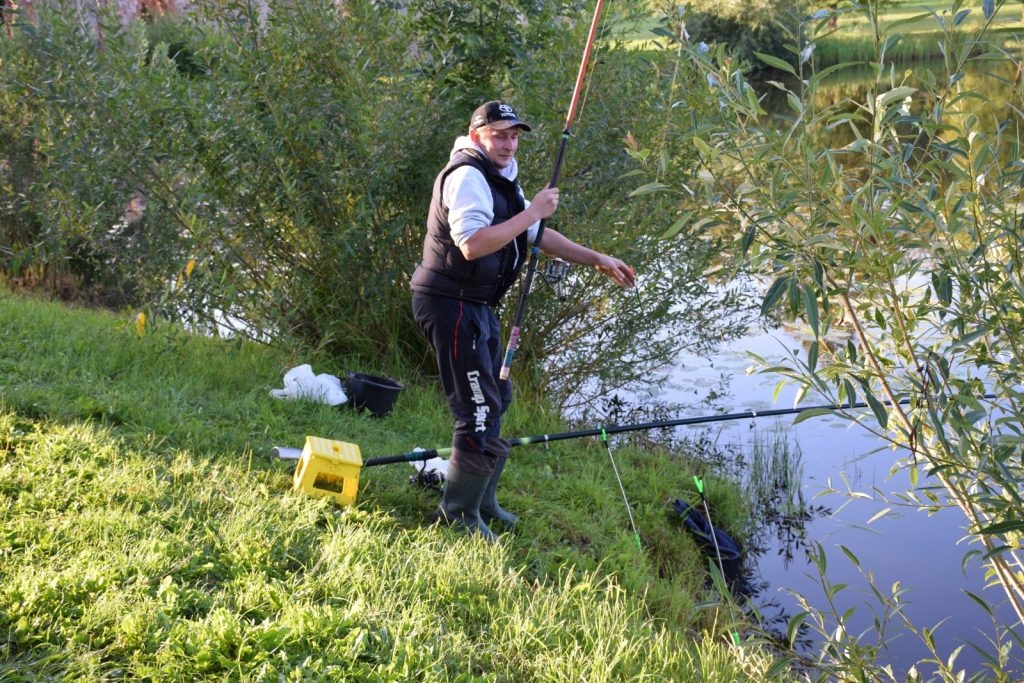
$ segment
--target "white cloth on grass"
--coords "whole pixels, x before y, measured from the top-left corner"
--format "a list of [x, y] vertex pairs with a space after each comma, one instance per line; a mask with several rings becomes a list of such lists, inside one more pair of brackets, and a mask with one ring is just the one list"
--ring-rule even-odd
[[[436, 472], [446, 481], [448, 473], [448, 460], [439, 457], [435, 457], [428, 460], [422, 461], [410, 461], [410, 465], [417, 469], [417, 471], [421, 471], [425, 473]], [[419, 448], [414, 448], [413, 452], [419, 451], [425, 449]]]
[[334, 375], [326, 374], [314, 375], [312, 368], [309, 364], [303, 364], [287, 371], [284, 376], [284, 388], [271, 390], [270, 395], [275, 398], [308, 400], [334, 406], [346, 403], [348, 399], [340, 379]]

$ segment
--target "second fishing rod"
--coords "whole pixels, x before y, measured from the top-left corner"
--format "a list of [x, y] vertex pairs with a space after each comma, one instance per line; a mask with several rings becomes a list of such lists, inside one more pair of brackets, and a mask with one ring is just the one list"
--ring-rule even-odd
[[[812, 405], [790, 408], [758, 410], [679, 418], [623, 425], [608, 425], [570, 431], [521, 437], [506, 440], [511, 447], [539, 444], [596, 436], [606, 437], [613, 434], [707, 424], [730, 421], [802, 414], [806, 416], [827, 414], [842, 411], [862, 409], [870, 407], [865, 401], [845, 404]], [[401, 454], [373, 457], [362, 461], [361, 467], [369, 467], [396, 463], [425, 461], [450, 455], [451, 447], [429, 449], [419, 448]], [[273, 447], [271, 454], [273, 459], [293, 460], [299, 458], [301, 451], [295, 448]], [[899, 404], [907, 404], [913, 400], [908, 398], [901, 400]], [[986, 394], [986, 399], [993, 396]]]

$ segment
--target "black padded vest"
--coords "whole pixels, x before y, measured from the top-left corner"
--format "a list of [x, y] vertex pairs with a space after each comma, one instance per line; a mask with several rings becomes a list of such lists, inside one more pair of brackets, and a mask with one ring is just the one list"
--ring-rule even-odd
[[492, 225], [500, 224], [526, 209], [517, 181], [511, 181], [501, 176], [490, 160], [473, 150], [463, 150], [452, 159], [435, 180], [427, 222], [427, 233], [424, 243], [422, 260], [411, 278], [411, 286], [414, 291], [427, 294], [458, 298], [496, 306], [513, 284], [520, 271], [528, 249], [526, 231], [494, 253], [471, 261], [467, 260], [452, 240], [448, 216], [448, 208], [444, 206], [442, 198], [444, 182], [454, 169], [470, 164], [484, 175], [492, 194], [494, 214]]

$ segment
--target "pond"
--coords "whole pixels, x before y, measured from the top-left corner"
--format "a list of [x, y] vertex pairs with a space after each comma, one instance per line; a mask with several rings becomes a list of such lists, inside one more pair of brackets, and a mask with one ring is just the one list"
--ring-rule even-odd
[[[787, 620], [802, 610], [793, 593], [801, 595], [818, 610], [829, 605], [816, 567], [805, 551], [819, 543], [828, 557], [827, 578], [832, 585], [849, 584], [835, 598], [835, 610], [856, 609], [847, 630], [860, 635], [861, 643], [881, 642], [886, 645], [879, 662], [891, 666], [899, 681], [916, 662], [931, 656], [919, 638], [897, 616], [879, 633], [872, 622], [883, 607], [872, 597], [867, 576], [886, 594], [897, 581], [906, 591], [904, 613], [915, 628], [934, 628], [938, 653], [946, 660], [959, 646], [972, 642], [990, 652], [989, 639], [995, 636], [992, 619], [966, 592], [981, 596], [991, 605], [998, 605], [997, 618], [1003, 628], [1018, 623], [1000, 588], [986, 586], [983, 568], [975, 561], [961, 564], [969, 548], [963, 540], [965, 523], [959, 510], [948, 509], [932, 514], [899, 505], [892, 495], [910, 487], [906, 472], [889, 477], [893, 465], [904, 456], [864, 429], [833, 416], [817, 416], [793, 426], [793, 416], [717, 422], [708, 436], [721, 447], [733, 446], [749, 454], [756, 442], [781, 443], [795, 454], [803, 471], [799, 491], [788, 492], [793, 500], [803, 500], [810, 516], [795, 524], [790, 520], [768, 524], [760, 530], [759, 549], [745, 558], [753, 600], [769, 629], [784, 634]], [[698, 392], [722, 392], [718, 399], [728, 414], [793, 408], [795, 391], [784, 389], [774, 398], [778, 377], [746, 372], [753, 363], [747, 352], [781, 361], [808, 341], [794, 328], [782, 327], [767, 331], [756, 331], [720, 350], [712, 360], [684, 354], [677, 359], [668, 387], [656, 397], [662, 402], [686, 404]], [[957, 655], [956, 666], [970, 674], [983, 670], [983, 656], [968, 645]], [[809, 632], [801, 650], [812, 653], [821, 639]], [[1024, 655], [1017, 649], [1011, 670], [1024, 675]], [[839, 547], [847, 548], [860, 562], [860, 571]], [[823, 405], [829, 401], [806, 398], [800, 405]], [[723, 390], [719, 386], [722, 376], [729, 378], [729, 386]], [[686, 428], [693, 439], [696, 428]], [[919, 485], [929, 485], [923, 476]]]
[[[1020, 104], [1022, 83], [1016, 62], [1008, 59], [977, 59], [968, 62], [957, 85], [963, 89], [975, 93], [979, 96], [957, 101], [957, 110], [965, 114], [972, 114], [978, 117], [978, 125], [989, 131], [999, 124], [1012, 120], [1020, 120], [1019, 112], [1013, 107]], [[811, 103], [819, 107], [826, 107], [846, 102], [866, 103], [873, 100], [871, 93], [875, 86], [873, 69], [865, 65], [847, 67], [833, 73], [818, 86]], [[939, 84], [949, 79], [942, 62], [900, 64], [896, 78], [904, 76], [906, 85], [920, 88], [926, 71], [931, 73]], [[792, 115], [784, 93], [770, 85], [761, 85], [756, 88], [762, 95], [765, 108], [771, 115], [788, 117]], [[853, 141], [852, 133], [845, 126], [834, 126], [821, 141], [833, 148], [839, 148]], [[921, 89], [915, 97], [910, 111], [917, 114], [924, 108], [933, 106]], [[883, 90], [889, 89], [889, 76], [887, 72], [880, 80]], [[851, 104], [845, 111], [854, 111]], [[898, 79], [895, 85], [902, 84]]]
[[[945, 661], [959, 649], [954, 666], [970, 675], [985, 671], [985, 656], [969, 644], [973, 643], [990, 655], [1001, 632], [1009, 628], [1024, 637], [1024, 630], [999, 586], [987, 587], [983, 567], [975, 560], [964, 562], [964, 555], [977, 548], [964, 541], [966, 524], [958, 509], [945, 509], [933, 514], [900, 504], [895, 494], [912, 488], [906, 471], [890, 474], [894, 464], [907, 457], [864, 429], [835, 416], [818, 416], [794, 426], [794, 415], [715, 423], [711, 432], [705, 428], [698, 437], [749, 455], [767, 442], [792, 453], [802, 471], [797, 473], [798, 489], [782, 493], [784, 499], [804, 502], [807, 516], [769, 520], [760, 531], [757, 549], [746, 557], [751, 598], [769, 629], [785, 635], [787, 619], [801, 611], [797, 593], [816, 609], [828, 610], [829, 598], [807, 550], [818, 543], [827, 555], [827, 583], [848, 586], [833, 597], [835, 612], [855, 609], [846, 627], [864, 643], [885, 643], [879, 662], [891, 666], [897, 680], [902, 680], [913, 665], [932, 656], [914, 630], [933, 629], [937, 652]], [[717, 395], [716, 404], [725, 414], [793, 408], [794, 388], [775, 394], [778, 376], [747, 374], [753, 363], [747, 353], [781, 361], [810, 341], [796, 328], [784, 326], [766, 331], [756, 330], [723, 348], [711, 359], [683, 354], [674, 361], [667, 388], [654, 398], [669, 404], [691, 405], [704, 394]], [[979, 125], [989, 128], [1018, 116], [1005, 102], [1019, 99], [1016, 67], [1008, 60], [972, 61], [963, 80], [967, 88], [984, 94], [986, 99], [965, 102], [979, 117]], [[834, 76], [818, 93], [822, 105], [846, 100], [870, 101], [871, 72], [850, 70]], [[871, 583], [886, 595], [897, 585], [905, 591], [903, 612], [912, 629], [898, 615], [885, 618], [883, 607], [871, 593]], [[1015, 648], [1007, 671], [1024, 681], [1024, 653]], [[802, 641], [804, 652], [813, 653], [822, 639], [810, 631]], [[916, 73], [930, 68], [942, 82], [942, 65], [912, 65]], [[978, 595], [996, 611], [990, 616], [969, 594]], [[767, 101], [769, 109], [785, 115], [784, 105]], [[829, 404], [808, 396], [800, 405]], [[696, 428], [686, 428], [680, 435], [697, 438]], [[926, 677], [935, 670], [925, 663], [918, 668]], [[837, 147], [849, 141], [836, 139], [825, 143]], [[922, 477], [919, 486], [936, 485]], [[875, 619], [883, 620], [885, 628], [877, 629]], [[859, 568], [845, 553], [859, 560]]]

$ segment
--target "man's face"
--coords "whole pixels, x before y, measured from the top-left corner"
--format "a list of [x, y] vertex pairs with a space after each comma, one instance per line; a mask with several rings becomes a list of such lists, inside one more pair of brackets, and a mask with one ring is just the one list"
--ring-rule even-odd
[[482, 148], [487, 156], [498, 169], [503, 169], [507, 167], [513, 158], [518, 147], [519, 141], [520, 128], [516, 126], [504, 129], [495, 129], [488, 126], [483, 126], [471, 131], [471, 139]]

